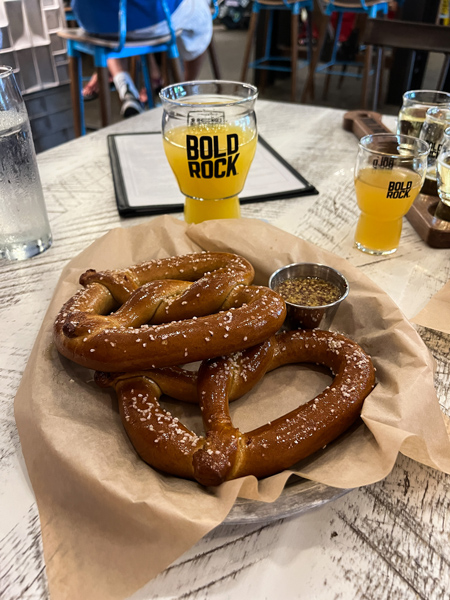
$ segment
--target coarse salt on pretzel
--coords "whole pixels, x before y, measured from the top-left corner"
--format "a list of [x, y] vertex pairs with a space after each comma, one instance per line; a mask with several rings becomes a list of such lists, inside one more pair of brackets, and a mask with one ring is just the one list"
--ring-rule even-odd
[[[197, 481], [205, 485], [218, 485], [224, 481], [248, 475], [260, 478], [272, 475], [292, 466], [331, 442], [351, 426], [359, 415], [364, 400], [373, 388], [375, 380], [374, 369], [370, 358], [358, 344], [339, 334], [326, 331], [315, 330], [280, 333], [255, 347], [233, 355], [204, 361], [197, 375], [178, 369], [167, 369], [131, 374], [116, 374], [96, 373], [96, 381], [103, 387], [114, 387], [118, 395], [120, 412], [124, 427], [139, 456], [153, 467], [172, 474]], [[232, 423], [228, 409], [228, 401], [244, 394], [269, 371], [285, 364], [298, 362], [315, 363], [326, 365], [334, 375], [333, 383], [315, 398], [273, 421], [250, 432], [242, 433]], [[159, 399], [163, 392], [178, 399], [199, 402], [206, 436], [200, 438], [160, 406]]]
[[82, 366], [102, 371], [129, 371], [177, 365], [225, 354], [253, 346], [273, 335], [283, 324], [286, 308], [282, 297], [266, 287], [250, 285], [254, 275], [253, 266], [242, 257], [228, 253], [210, 253], [206, 252], [151, 261], [123, 270], [99, 272], [89, 270], [80, 277], [80, 282], [84, 287], [63, 306], [54, 324], [54, 341], [60, 353]]

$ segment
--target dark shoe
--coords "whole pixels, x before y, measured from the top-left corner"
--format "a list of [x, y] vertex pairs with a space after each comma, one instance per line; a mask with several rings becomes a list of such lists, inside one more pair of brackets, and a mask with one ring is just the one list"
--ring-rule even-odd
[[144, 112], [144, 107], [141, 102], [130, 93], [128, 91], [125, 95], [123, 102], [122, 101], [121, 114], [125, 119], [130, 117], [135, 116]]

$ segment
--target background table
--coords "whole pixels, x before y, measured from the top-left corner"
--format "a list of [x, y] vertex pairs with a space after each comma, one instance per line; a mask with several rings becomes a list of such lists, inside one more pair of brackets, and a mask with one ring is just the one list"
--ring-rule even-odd
[[[218, 600], [249, 598], [261, 600], [296, 599], [450, 599], [450, 477], [400, 456], [392, 473], [379, 483], [352, 491], [331, 503], [293, 518], [254, 525], [237, 526], [221, 525], [132, 598], [136, 600], [153, 599]], [[13, 414], [13, 400], [34, 341], [63, 266], [90, 243], [113, 227], [134, 225], [145, 218], [121, 220], [117, 213], [106, 142], [107, 133], [160, 130], [161, 109], [155, 110], [39, 155], [39, 164], [54, 237], [53, 247], [41, 256], [21, 263], [0, 262], [0, 323], [3, 341], [0, 354], [0, 599], [48, 598], [37, 509], [23, 460]], [[320, 195], [244, 206], [242, 216], [260, 218], [346, 258], [379, 284], [399, 305], [407, 317], [413, 317], [448, 280], [450, 272], [450, 250], [429, 249], [405, 220], [399, 252], [387, 257], [371, 257], [353, 249], [353, 235], [358, 213], [354, 197], [352, 171], [358, 142], [352, 134], [342, 130], [342, 111], [300, 105], [259, 102], [256, 108], [260, 132], [270, 144], [320, 190]], [[450, 413], [449, 336], [420, 327], [419, 332], [437, 360], [436, 387], [443, 411]], [[385, 120], [393, 128], [393, 120]]]

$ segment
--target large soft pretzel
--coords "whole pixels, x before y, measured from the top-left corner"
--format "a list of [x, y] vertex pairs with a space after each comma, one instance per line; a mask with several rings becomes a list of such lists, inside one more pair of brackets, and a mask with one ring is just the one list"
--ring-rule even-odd
[[[132, 374], [116, 374], [96, 373], [96, 380], [102, 387], [113, 386], [118, 394], [121, 418], [126, 432], [140, 457], [155, 468], [179, 476], [196, 480], [205, 485], [218, 485], [224, 481], [251, 474], [259, 478], [280, 472], [323, 447], [345, 431], [358, 417], [364, 400], [374, 386], [374, 370], [371, 360], [359, 345], [339, 334], [316, 330], [281, 333], [253, 348], [225, 357], [204, 361], [197, 374], [179, 369], [163, 369]], [[334, 375], [334, 382], [314, 399], [272, 422], [247, 433], [243, 433], [233, 426], [228, 409], [228, 401], [244, 394], [267, 372], [285, 364], [298, 362], [317, 363], [327, 366]], [[164, 393], [185, 401], [199, 401], [206, 437], [198, 437], [159, 405], [159, 397]]]
[[57, 348], [64, 356], [85, 367], [106, 371], [129, 371], [177, 365], [225, 354], [250, 347], [267, 339], [279, 329], [285, 318], [285, 304], [281, 296], [266, 287], [249, 285], [255, 273], [250, 263], [237, 255], [226, 253], [199, 253], [152, 261], [123, 270], [99, 272], [89, 270], [80, 277], [80, 283], [85, 287], [64, 305], [55, 322], [54, 337]]

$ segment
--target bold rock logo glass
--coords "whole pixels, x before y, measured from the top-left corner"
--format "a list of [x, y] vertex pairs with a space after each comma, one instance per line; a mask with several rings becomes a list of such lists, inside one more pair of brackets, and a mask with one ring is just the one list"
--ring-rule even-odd
[[358, 249], [371, 254], [379, 255], [390, 254], [396, 251], [400, 240], [403, 216], [407, 213], [419, 192], [425, 179], [429, 147], [427, 143], [412, 136], [386, 134], [364, 136], [360, 141], [354, 176], [356, 194], [358, 206], [361, 211], [355, 234], [355, 245]]
[[257, 89], [249, 84], [224, 81], [196, 81], [171, 85], [163, 89], [160, 94], [164, 110], [162, 126], [164, 149], [181, 191], [185, 196], [185, 220], [189, 223], [196, 223], [209, 219], [240, 217], [239, 195], [243, 188], [256, 150], [257, 132], [254, 104], [257, 96]]

